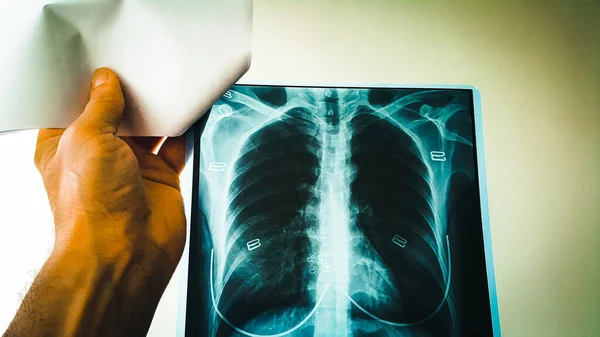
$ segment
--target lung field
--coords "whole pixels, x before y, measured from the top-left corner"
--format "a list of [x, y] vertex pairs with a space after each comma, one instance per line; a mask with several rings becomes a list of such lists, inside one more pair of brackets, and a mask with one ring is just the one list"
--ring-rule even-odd
[[[229, 193], [228, 221], [231, 225], [227, 235], [228, 248], [225, 274], [231, 273], [225, 284], [219, 303], [219, 308], [232, 323], [239, 327], [250, 326], [253, 321], [294, 308], [285, 321], [289, 322], [289, 327], [284, 323], [278, 324], [277, 331], [285, 331], [305, 318], [315, 305], [311, 287], [315, 279], [306, 266], [312, 248], [308, 233], [318, 225], [317, 215], [308, 207], [319, 202], [314, 188], [319, 176], [319, 163], [320, 143], [311, 122], [305, 119], [285, 117], [259, 130], [247, 140], [235, 165], [234, 174]], [[303, 115], [305, 110], [295, 113]]]

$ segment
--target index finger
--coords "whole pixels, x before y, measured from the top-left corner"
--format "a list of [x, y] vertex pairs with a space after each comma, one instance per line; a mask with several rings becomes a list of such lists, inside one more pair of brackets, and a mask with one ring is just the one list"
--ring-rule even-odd
[[66, 131], [63, 129], [40, 129], [35, 146], [35, 152], [33, 156], [33, 162], [39, 171], [42, 166], [44, 162], [46, 162], [48, 155], [54, 153], [53, 149], [54, 150], [58, 147], [58, 143], [62, 135]]
[[[40, 129], [38, 133], [35, 150], [34, 157], [34, 164], [38, 170], [42, 168], [43, 164], [47, 159], [48, 155], [54, 153], [54, 151], [58, 146], [59, 141], [61, 137], [64, 132], [64, 129]], [[56, 142], [51, 140], [56, 139]]]
[[38, 133], [36, 144], [38, 145], [46, 140], [51, 139], [49, 138], [60, 137], [64, 133], [65, 129], [46, 128], [48, 129], [40, 129]]

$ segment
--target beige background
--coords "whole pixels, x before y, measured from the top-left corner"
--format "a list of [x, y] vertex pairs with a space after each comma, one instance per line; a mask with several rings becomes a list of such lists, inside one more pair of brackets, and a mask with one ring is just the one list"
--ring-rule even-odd
[[[596, 1], [528, 1], [306, 0], [255, 0], [255, 21], [253, 65], [243, 81], [321, 82], [338, 83], [345, 82], [411, 84], [469, 84], [478, 87], [482, 95], [490, 210], [502, 331], [504, 337], [591, 337], [600, 335], [600, 149], [600, 4]], [[3, 277], [0, 292], [0, 331], [4, 330], [19, 303], [14, 293], [23, 290], [23, 280], [30, 279], [31, 266], [40, 266], [48, 249], [51, 220], [43, 189], [32, 162], [35, 132], [25, 132], [0, 137], [0, 265]], [[174, 336], [177, 310], [177, 279], [176, 275], [157, 310], [150, 336]]]
[[362, 82], [452, 84], [468, 84], [476, 86], [482, 94], [483, 114], [491, 222], [502, 331], [505, 337], [577, 337], [600, 336], [600, 3], [593, 1], [514, 1], [320, 0], [255, 0], [254, 47], [252, 68], [243, 80], [269, 80], [323, 82]]

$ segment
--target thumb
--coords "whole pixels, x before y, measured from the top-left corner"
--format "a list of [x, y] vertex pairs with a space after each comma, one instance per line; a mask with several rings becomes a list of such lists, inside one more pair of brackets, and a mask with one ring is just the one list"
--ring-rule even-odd
[[84, 111], [74, 124], [74, 128], [81, 129], [97, 134], [103, 134], [107, 133], [116, 134], [122, 117], [125, 104], [120, 82], [116, 74], [108, 68], [99, 68], [94, 74], [91, 82], [90, 99], [86, 106]]

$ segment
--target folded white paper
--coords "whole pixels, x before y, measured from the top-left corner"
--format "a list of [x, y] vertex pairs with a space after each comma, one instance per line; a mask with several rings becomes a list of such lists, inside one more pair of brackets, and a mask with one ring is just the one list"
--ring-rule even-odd
[[160, 136], [175, 136], [183, 133], [232, 85], [249, 69], [251, 56], [252, 0], [0, 0], [0, 132], [24, 129], [49, 128], [65, 128], [79, 116], [89, 97], [89, 81], [94, 70], [100, 67], [108, 67], [115, 71], [121, 79], [126, 100], [126, 111], [119, 129], [119, 135]]

